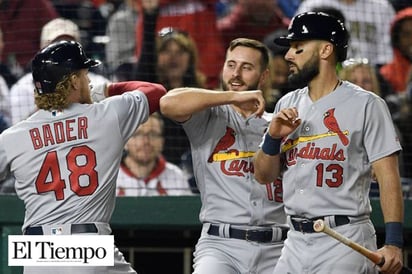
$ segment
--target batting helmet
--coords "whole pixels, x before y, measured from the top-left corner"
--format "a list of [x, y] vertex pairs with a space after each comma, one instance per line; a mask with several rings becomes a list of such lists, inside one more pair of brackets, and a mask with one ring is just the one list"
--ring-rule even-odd
[[93, 67], [99, 65], [100, 61], [91, 59], [87, 57], [82, 47], [78, 42], [72, 41], [61, 41], [51, 44], [36, 54], [32, 62], [32, 74], [36, 89], [39, 94], [46, 94], [55, 92], [56, 85], [63, 80], [63, 77], [81, 69]]
[[288, 29], [288, 35], [277, 38], [273, 41], [277, 44], [288, 47], [291, 41], [311, 40], [315, 39], [328, 41], [335, 45], [337, 52], [338, 61], [344, 61], [346, 58], [348, 46], [349, 34], [343, 23], [335, 17], [322, 12], [307, 12], [296, 15], [292, 20]]

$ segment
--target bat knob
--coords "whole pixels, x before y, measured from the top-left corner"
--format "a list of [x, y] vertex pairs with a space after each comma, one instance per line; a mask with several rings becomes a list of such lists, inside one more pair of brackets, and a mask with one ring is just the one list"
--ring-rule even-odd
[[313, 225], [313, 228], [315, 232], [322, 232], [324, 230], [325, 226], [324, 221], [321, 219], [319, 219], [315, 221]]

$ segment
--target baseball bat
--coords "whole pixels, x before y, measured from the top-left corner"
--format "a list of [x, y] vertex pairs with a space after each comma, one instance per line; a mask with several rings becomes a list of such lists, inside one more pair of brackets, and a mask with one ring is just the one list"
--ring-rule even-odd
[[[366, 257], [374, 263], [380, 267], [384, 265], [385, 261], [384, 257], [380, 254], [376, 252], [372, 251], [357, 243], [327, 226], [322, 219], [320, 219], [315, 221], [313, 225], [313, 229], [317, 232], [323, 232], [328, 235], [334, 238], [340, 242], [348, 246]], [[404, 266], [400, 273], [403, 274], [412, 274], [412, 270]]]
[[328, 226], [326, 225], [322, 219], [321, 219], [314, 221], [313, 227], [316, 232], [323, 232], [339, 241], [353, 249], [366, 257], [374, 263], [379, 266], [384, 266], [382, 265], [386, 262], [385, 261], [384, 257], [380, 254], [376, 252], [374, 252], [364, 247], [350, 239], [332, 229]]

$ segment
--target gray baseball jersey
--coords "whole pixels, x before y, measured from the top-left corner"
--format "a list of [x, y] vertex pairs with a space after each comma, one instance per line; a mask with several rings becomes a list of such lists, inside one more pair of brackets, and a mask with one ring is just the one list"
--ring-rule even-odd
[[[285, 154], [285, 170], [283, 176], [284, 202], [289, 223], [298, 216], [305, 219], [327, 216], [325, 220], [332, 220], [330, 224], [336, 231], [372, 250], [377, 250], [375, 230], [369, 216], [371, 209], [369, 198], [369, 191], [371, 179], [371, 163], [401, 149], [388, 109], [383, 99], [376, 95], [348, 82], [344, 81], [335, 91], [315, 102], [310, 99], [307, 87], [289, 93], [279, 100], [275, 108], [275, 113], [284, 108], [296, 106], [302, 123], [295, 131], [282, 141], [282, 150]], [[274, 272], [279, 274], [288, 273], [377, 273], [378, 271], [370, 261], [355, 251], [323, 233], [306, 233], [291, 229]], [[335, 226], [333, 221], [336, 215], [345, 215], [351, 224]]]
[[263, 226], [268, 227], [285, 226], [286, 220], [282, 200], [282, 189], [280, 181], [265, 185], [259, 184], [254, 177], [253, 156], [257, 150], [270, 120], [270, 115], [266, 113], [263, 118], [250, 117], [246, 119], [239, 114], [230, 105], [225, 105], [205, 110], [192, 116], [190, 120], [183, 124], [185, 130], [191, 143], [194, 173], [201, 197], [202, 205], [200, 213], [200, 219], [203, 224], [202, 232], [194, 253], [194, 273], [198, 274], [219, 273], [250, 273], [271, 274], [280, 254], [283, 245], [283, 241], [259, 244], [255, 242], [224, 237], [218, 237], [208, 234], [210, 223], [218, 223], [223, 236], [225, 230], [237, 226], [247, 229], [258, 229]]
[[149, 108], [148, 101], [145, 95], [139, 91], [135, 91], [118, 96], [114, 96], [96, 104], [73, 104], [62, 112], [39, 110], [27, 119], [6, 130], [0, 137], [0, 174], [4, 174], [9, 170], [14, 174], [16, 181], [15, 186], [17, 194], [24, 202], [26, 210], [23, 231], [26, 227], [48, 224], [88, 223], [93, 222], [108, 223], [114, 210], [116, 181], [124, 144], [140, 124], [146, 121], [149, 115]]
[[245, 225], [271, 225], [277, 223], [285, 223], [285, 216], [282, 203], [281, 185], [272, 184], [262, 185], [257, 182], [254, 177], [254, 169], [252, 159], [259, 146], [262, 136], [268, 125], [269, 116], [266, 112], [263, 118], [250, 117], [246, 120], [229, 105], [215, 107], [193, 115], [191, 119], [183, 124], [184, 128], [191, 143], [194, 175], [200, 192], [202, 203], [200, 218], [201, 222], [216, 223], [223, 223]]
[[335, 91], [315, 102], [311, 101], [306, 88], [289, 93], [281, 99], [276, 106], [275, 113], [286, 107], [297, 107], [302, 124], [293, 133], [283, 140], [282, 149], [285, 153], [285, 160], [287, 168], [283, 176], [284, 198], [285, 207], [287, 215], [295, 215], [311, 218], [319, 216], [336, 215], [361, 216], [368, 215], [371, 211], [369, 199], [369, 191], [371, 179], [371, 163], [400, 150], [401, 148], [388, 108], [382, 98], [357, 86], [345, 81]]

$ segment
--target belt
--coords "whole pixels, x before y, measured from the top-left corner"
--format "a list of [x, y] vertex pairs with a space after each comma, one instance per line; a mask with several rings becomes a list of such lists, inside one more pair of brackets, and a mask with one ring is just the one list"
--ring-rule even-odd
[[[325, 219], [325, 217], [320, 217], [309, 219], [299, 220], [293, 219], [297, 217], [291, 216], [291, 222], [293, 226], [294, 230], [304, 233], [314, 233], [315, 231], [313, 227], [314, 222], [319, 219]], [[349, 217], [341, 215], [330, 216], [334, 219], [335, 223], [334, 227], [347, 224], [351, 222], [350, 221]]]
[[[273, 242], [277, 239], [273, 239], [273, 230], [271, 229], [262, 230], [250, 229], [241, 229], [230, 227], [229, 230], [229, 238], [241, 239], [242, 240], [258, 242], [264, 243], [269, 242]], [[215, 236], [220, 236], [219, 231], [219, 225], [211, 224], [207, 234]], [[287, 234], [288, 230], [287, 228], [280, 228], [282, 232], [281, 239], [276, 241], [282, 241], [286, 239]]]
[[[71, 227], [71, 234], [90, 233], [95, 233], [99, 232], [95, 224], [91, 223], [88, 223], [84, 224], [72, 224]], [[33, 227], [27, 227], [24, 233], [24, 235], [44, 235], [43, 231], [42, 226], [35, 226]]]

